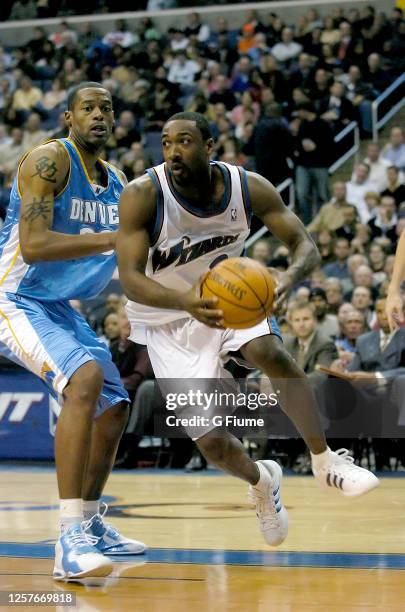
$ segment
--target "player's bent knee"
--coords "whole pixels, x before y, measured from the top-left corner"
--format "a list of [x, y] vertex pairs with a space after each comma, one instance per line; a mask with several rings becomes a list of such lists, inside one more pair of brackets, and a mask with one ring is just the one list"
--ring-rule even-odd
[[91, 404], [97, 401], [103, 387], [104, 377], [102, 369], [95, 361], [90, 361], [82, 366], [73, 374], [64, 392], [64, 395], [69, 398], [73, 398], [80, 403], [87, 403]]
[[267, 366], [287, 367], [293, 362], [280, 339], [274, 336], [264, 336], [253, 340], [245, 347], [243, 347], [242, 352], [253, 365], [262, 369]]

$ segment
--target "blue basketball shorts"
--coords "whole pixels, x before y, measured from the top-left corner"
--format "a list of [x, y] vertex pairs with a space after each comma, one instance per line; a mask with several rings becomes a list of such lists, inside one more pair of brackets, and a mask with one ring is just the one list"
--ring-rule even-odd
[[67, 301], [55, 302], [43, 302], [9, 293], [0, 293], [0, 353], [24, 367], [38, 376], [45, 382], [53, 396], [58, 399], [74, 373], [84, 364], [94, 360], [102, 368], [104, 375], [104, 384], [95, 416], [98, 416], [111, 406], [123, 401], [129, 402], [128, 395], [121, 382], [119, 372], [112, 360], [108, 347], [97, 336], [84, 319]]

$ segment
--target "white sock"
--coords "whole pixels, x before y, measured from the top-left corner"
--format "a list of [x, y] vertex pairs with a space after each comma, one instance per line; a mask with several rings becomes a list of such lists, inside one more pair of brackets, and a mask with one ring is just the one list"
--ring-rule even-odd
[[260, 490], [264, 490], [272, 480], [271, 476], [269, 472], [264, 466], [264, 465], [259, 462], [256, 462], [256, 466], [258, 467], [260, 474], [258, 482], [254, 485], [253, 485], [256, 489]]
[[84, 519], [87, 520], [93, 517], [94, 515], [99, 514], [99, 508], [100, 500], [83, 500], [82, 505], [83, 505], [83, 509]]
[[79, 498], [72, 499], [60, 499], [60, 526], [62, 534], [69, 526], [73, 524], [82, 522], [83, 520], [82, 500]]
[[327, 449], [323, 452], [319, 454], [313, 454], [311, 451], [311, 455], [312, 467], [315, 469], [320, 469], [328, 458], [331, 451], [331, 450], [328, 446]]

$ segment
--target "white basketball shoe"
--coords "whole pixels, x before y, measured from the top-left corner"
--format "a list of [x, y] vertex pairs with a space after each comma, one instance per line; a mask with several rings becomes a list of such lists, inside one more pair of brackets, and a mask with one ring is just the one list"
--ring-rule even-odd
[[147, 546], [142, 542], [127, 538], [120, 534], [117, 529], [110, 524], [103, 521], [104, 517], [108, 509], [108, 505], [103, 502], [104, 507], [103, 512], [96, 514], [88, 520], [83, 523], [83, 530], [94, 538], [94, 547], [101, 553], [108, 556], [137, 555], [142, 554], [147, 550]]
[[109, 575], [114, 567], [111, 561], [97, 550], [94, 545], [96, 540], [83, 531], [81, 523], [76, 523], [68, 527], [58, 540], [55, 547], [55, 562], [53, 576], [55, 580], [63, 580], [67, 581], [87, 577], [103, 577]]
[[379, 480], [374, 474], [367, 470], [354, 464], [354, 460], [347, 449], [342, 448], [333, 453], [328, 447], [328, 452], [323, 461], [317, 461], [317, 456], [312, 455], [312, 471], [319, 486], [323, 489], [330, 490], [335, 488], [341, 492], [344, 496], [358, 496], [368, 492], [379, 485]]
[[269, 474], [268, 484], [263, 489], [259, 489], [253, 486], [249, 486], [249, 498], [255, 503], [257, 517], [259, 521], [260, 529], [267, 543], [272, 546], [278, 546], [284, 541], [288, 533], [288, 515], [286, 509], [282, 504], [280, 495], [281, 489], [282, 469], [275, 461], [269, 460], [255, 462], [264, 467]]

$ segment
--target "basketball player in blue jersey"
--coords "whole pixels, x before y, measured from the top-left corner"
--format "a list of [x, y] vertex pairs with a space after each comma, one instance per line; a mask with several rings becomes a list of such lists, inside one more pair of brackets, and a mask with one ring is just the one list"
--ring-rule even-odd
[[[156, 378], [171, 379], [216, 379], [228, 376], [223, 364], [231, 352], [240, 351], [245, 360], [277, 382], [282, 408], [295, 425], [311, 451], [313, 473], [321, 486], [327, 489], [335, 487], [346, 496], [357, 496], [377, 486], [378, 480], [372, 473], [355, 465], [344, 448], [336, 454], [327, 447], [313, 393], [304, 373], [285, 350], [275, 321], [261, 323], [249, 329], [233, 330], [222, 328], [222, 312], [216, 308], [216, 298], [201, 299], [198, 280], [217, 260], [242, 254], [248, 232], [251, 211], [258, 216], [274, 235], [289, 247], [292, 262], [278, 286], [278, 304], [285, 300], [295, 283], [306, 276], [320, 260], [314, 243], [297, 217], [285, 207], [278, 193], [268, 181], [259, 175], [228, 164], [210, 161], [214, 145], [208, 122], [201, 114], [185, 112], [172, 116], [163, 128], [162, 142], [165, 161], [128, 185], [121, 196], [117, 251], [121, 282], [130, 301], [127, 308], [132, 327], [132, 338], [146, 343]], [[280, 545], [288, 534], [288, 516], [280, 498], [282, 470], [275, 461], [253, 461], [247, 456], [241, 443], [228, 432], [215, 428], [214, 422], [208, 418], [209, 425], [201, 427], [197, 436], [190, 433], [208, 462], [250, 483], [250, 494], [255, 503], [262, 533], [270, 545]], [[180, 416], [193, 414], [189, 407], [177, 409]]]
[[124, 538], [112, 527], [104, 523], [99, 511], [99, 499], [115, 458], [116, 449], [127, 420], [128, 398], [107, 347], [97, 337], [84, 320], [69, 304], [69, 299], [85, 299], [97, 295], [108, 283], [116, 266], [115, 247], [118, 224], [119, 198], [126, 181], [122, 173], [97, 157], [112, 132], [113, 121], [111, 94], [98, 83], [84, 82], [69, 91], [66, 119], [70, 129], [69, 138], [47, 142], [30, 151], [20, 163], [11, 194], [7, 217], [0, 236], [0, 351], [43, 379], [54, 395], [62, 399], [62, 408], [55, 433], [55, 455], [60, 501], [61, 534], [56, 545], [54, 579], [73, 579], [85, 576], [104, 576], [112, 571], [112, 562], [105, 554], [136, 554], [145, 551], [145, 544]]

